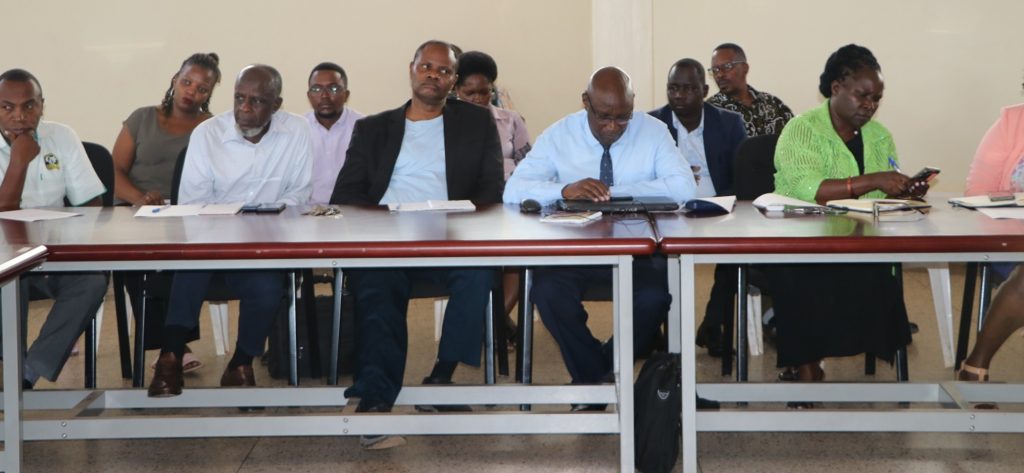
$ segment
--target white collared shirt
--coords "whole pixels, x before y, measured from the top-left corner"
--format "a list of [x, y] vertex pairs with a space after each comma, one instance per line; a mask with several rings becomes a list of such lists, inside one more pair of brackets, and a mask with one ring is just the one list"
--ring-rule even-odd
[[704, 114], [702, 110], [699, 126], [690, 132], [681, 123], [676, 115], [672, 113], [673, 125], [677, 132], [677, 145], [682, 155], [691, 167], [699, 167], [698, 171], [694, 172], [697, 183], [697, 197], [712, 197], [717, 195], [708, 168], [703, 136], [704, 128]]
[[268, 131], [257, 144], [249, 142], [238, 131], [232, 110], [204, 122], [195, 128], [191, 136], [179, 188], [179, 203], [283, 203], [296, 205], [308, 203], [311, 193], [312, 151], [309, 125], [303, 117], [282, 111], [273, 114]]
[[[41, 151], [28, 165], [20, 204], [20, 208], [53, 207], [63, 207], [65, 195], [73, 206], [85, 204], [107, 190], [96, 174], [78, 136], [71, 128], [55, 122], [41, 121], [37, 127], [38, 143]], [[11, 146], [4, 140], [0, 138], [0, 175], [6, 175], [11, 159]]]

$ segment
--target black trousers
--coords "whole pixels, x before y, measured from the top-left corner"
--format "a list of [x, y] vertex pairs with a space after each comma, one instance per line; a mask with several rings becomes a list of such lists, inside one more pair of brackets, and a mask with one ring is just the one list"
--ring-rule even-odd
[[[573, 382], [579, 384], [599, 382], [612, 368], [612, 353], [610, 344], [596, 339], [587, 326], [588, 315], [583, 306], [582, 299], [587, 287], [593, 284], [606, 284], [612, 281], [612, 269], [604, 267], [545, 267], [535, 269], [531, 297], [539, 310], [542, 320], [558, 344]], [[667, 283], [667, 261], [663, 255], [634, 257], [633, 268], [633, 309], [634, 355], [648, 353], [656, 341], [659, 328], [666, 320], [671, 301]]]

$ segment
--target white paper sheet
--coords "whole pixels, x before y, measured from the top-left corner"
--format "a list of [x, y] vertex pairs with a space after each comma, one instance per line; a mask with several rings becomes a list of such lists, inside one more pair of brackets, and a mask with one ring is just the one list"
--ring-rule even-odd
[[21, 209], [10, 211], [0, 212], [0, 219], [14, 220], [18, 221], [29, 222], [45, 220], [52, 220], [78, 216], [82, 215], [79, 213], [38, 209]]
[[476, 210], [475, 204], [468, 200], [431, 200], [424, 202], [396, 203], [388, 204], [389, 210], [398, 212], [413, 211], [472, 211]]
[[1001, 207], [997, 208], [980, 208], [976, 210], [991, 218], [996, 219], [1024, 219], [1024, 208], [1016, 207]]

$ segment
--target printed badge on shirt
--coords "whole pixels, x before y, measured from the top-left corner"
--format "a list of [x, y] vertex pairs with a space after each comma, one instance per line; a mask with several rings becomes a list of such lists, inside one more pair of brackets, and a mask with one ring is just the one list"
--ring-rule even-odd
[[43, 158], [44, 163], [47, 170], [60, 170], [60, 163], [58, 157], [52, 153], [47, 153]]

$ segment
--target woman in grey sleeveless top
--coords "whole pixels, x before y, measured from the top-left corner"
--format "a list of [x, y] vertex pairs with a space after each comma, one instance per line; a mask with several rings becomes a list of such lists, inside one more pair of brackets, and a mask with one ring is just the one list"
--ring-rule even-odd
[[[191, 132], [199, 124], [210, 117], [209, 104], [214, 88], [220, 80], [219, 57], [213, 53], [197, 53], [186, 59], [172, 79], [160, 105], [138, 108], [127, 118], [113, 148], [113, 159], [115, 174], [115, 197], [120, 204], [143, 205], [161, 205], [170, 197], [173, 172], [178, 155], [188, 144]], [[142, 313], [142, 291], [144, 278], [151, 295], [147, 301], [145, 332], [145, 345], [148, 350], [162, 347], [162, 334], [168, 301], [159, 294], [168, 294], [172, 272], [124, 272], [125, 286], [131, 300], [133, 313], [136, 318]], [[202, 366], [202, 362], [189, 352], [183, 358], [185, 371], [192, 371]], [[189, 341], [199, 339], [198, 327], [189, 337]]]

